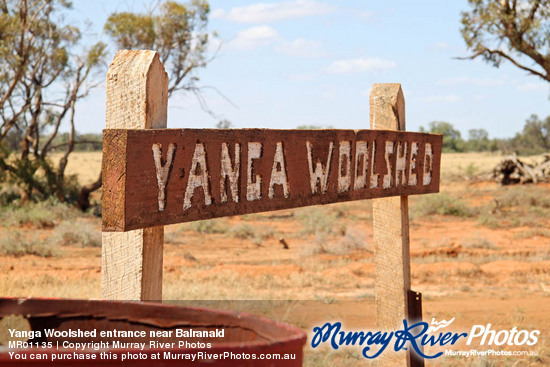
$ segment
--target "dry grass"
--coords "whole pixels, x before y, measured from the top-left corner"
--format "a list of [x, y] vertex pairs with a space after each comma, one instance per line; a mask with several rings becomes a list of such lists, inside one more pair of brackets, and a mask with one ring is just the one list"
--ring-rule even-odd
[[41, 240], [37, 234], [30, 234], [17, 230], [11, 230], [13, 231], [3, 233], [0, 237], [0, 256], [12, 256], [19, 257], [27, 255], [32, 255], [44, 257], [48, 257], [59, 256], [61, 253], [58, 246], [56, 246], [48, 241]]
[[101, 229], [99, 223], [95, 221], [86, 220], [86, 218], [80, 218], [77, 220], [69, 222], [64, 222], [58, 226], [56, 228], [53, 235], [49, 238], [49, 242], [57, 245], [66, 246], [93, 247], [101, 247]]
[[357, 229], [353, 228], [347, 228], [338, 236], [333, 236], [323, 233], [316, 234], [313, 241], [309, 241], [306, 245], [301, 248], [300, 253], [300, 257], [309, 257], [323, 254], [346, 255], [362, 251], [372, 253], [372, 249], [368, 245], [364, 233]]
[[[492, 172], [493, 168], [506, 156], [499, 153], [444, 153], [441, 160], [442, 174], [442, 182], [460, 180], [472, 175], [479, 176], [486, 175]], [[80, 184], [85, 184], [93, 181], [97, 178], [100, 171], [102, 152], [76, 152], [71, 154], [67, 168], [67, 174], [77, 174]], [[539, 159], [540, 155], [530, 157], [519, 157], [528, 161]], [[52, 161], [58, 161], [62, 154], [52, 154]]]
[[495, 247], [494, 243], [492, 241], [482, 237], [478, 232], [475, 236], [476, 237], [466, 238], [461, 241], [461, 245], [466, 248], [479, 249], [494, 249]]
[[265, 241], [278, 235], [278, 232], [274, 230], [269, 226], [264, 226], [258, 227], [247, 223], [243, 223], [233, 227], [231, 229], [229, 232], [234, 238], [242, 240], [248, 240], [257, 246], [261, 246]]
[[412, 218], [429, 216], [434, 215], [439, 215], [459, 217], [471, 217], [477, 214], [476, 208], [471, 207], [458, 196], [445, 193], [439, 193], [437, 194], [431, 194], [413, 197], [411, 201], [410, 209], [410, 214]]
[[229, 229], [225, 218], [218, 218], [220, 219], [215, 219], [198, 221], [184, 224], [181, 229], [183, 231], [187, 230], [191, 230], [201, 234], [222, 234], [226, 233]]
[[[101, 168], [101, 162], [102, 152], [73, 152], [69, 158], [66, 170], [67, 175], [77, 175], [79, 183], [83, 185], [93, 182], [98, 178]], [[61, 153], [53, 153], [50, 158], [54, 162], [58, 162], [62, 155]]]
[[550, 229], [542, 228], [533, 228], [535, 229], [524, 230], [526, 231], [516, 232], [514, 235], [515, 238], [521, 239], [532, 238], [543, 237], [550, 238]]
[[513, 186], [501, 188], [494, 193], [494, 199], [482, 208], [479, 218], [479, 223], [489, 228], [506, 228], [523, 227], [523, 226], [546, 229], [550, 215], [550, 190], [542, 186], [528, 185], [523, 186]]
[[[487, 178], [492, 172], [495, 166], [506, 156], [499, 153], [475, 152], [470, 153], [446, 153], [442, 154], [441, 162], [442, 182], [446, 183], [454, 181], [474, 178], [478, 177]], [[529, 162], [539, 160], [541, 156], [519, 157], [524, 161]]]
[[56, 274], [55, 272], [44, 274], [37, 274], [30, 271], [24, 275], [7, 273], [0, 277], [0, 288], [3, 294], [12, 297], [44, 297], [67, 298], [96, 299], [100, 299], [100, 287], [98, 281], [98, 276], [93, 274], [80, 276], [74, 276], [67, 279], [65, 276]]
[[40, 229], [53, 227], [65, 220], [72, 219], [79, 214], [76, 209], [72, 209], [61, 203], [54, 201], [47, 201], [34, 204], [34, 203], [23, 206], [12, 206], [0, 207], [0, 221], [4, 227], [20, 227], [25, 225]]
[[443, 178], [449, 179], [450, 178], [464, 178], [468, 170], [468, 167], [474, 167], [478, 174], [484, 174], [492, 172], [493, 168], [501, 161], [504, 156], [498, 153], [443, 153], [441, 160], [441, 170]]
[[301, 223], [302, 227], [300, 234], [302, 236], [314, 235], [315, 236], [320, 237], [328, 235], [344, 235], [346, 231], [346, 225], [342, 219], [343, 219], [345, 211], [341, 210], [334, 210], [341, 205], [337, 205], [323, 207], [317, 206], [301, 208], [295, 211], [295, 218]]

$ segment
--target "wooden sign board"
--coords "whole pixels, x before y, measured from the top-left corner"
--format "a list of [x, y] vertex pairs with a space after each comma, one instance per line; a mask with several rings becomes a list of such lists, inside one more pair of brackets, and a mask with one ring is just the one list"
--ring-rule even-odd
[[103, 173], [104, 177], [103, 208], [103, 231], [124, 231], [183, 222], [322, 204], [385, 197], [439, 192], [440, 163], [442, 135], [380, 130], [279, 130], [254, 129], [234, 130], [185, 129], [128, 130], [124, 129], [105, 129], [104, 134]]

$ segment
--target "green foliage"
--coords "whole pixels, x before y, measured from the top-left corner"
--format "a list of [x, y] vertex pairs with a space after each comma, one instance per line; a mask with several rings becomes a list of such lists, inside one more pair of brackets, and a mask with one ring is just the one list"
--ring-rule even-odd
[[96, 228], [92, 223], [86, 220], [79, 220], [75, 221], [64, 221], [63, 223], [56, 227], [55, 234], [48, 241], [57, 245], [67, 246], [90, 247], [101, 247], [101, 233], [100, 228]]
[[226, 233], [228, 229], [225, 223], [225, 219], [214, 219], [210, 220], [204, 220], [192, 222], [188, 224], [189, 228], [194, 231], [203, 234], [221, 234]]
[[470, 129], [468, 133], [469, 133], [469, 137], [465, 145], [465, 150], [468, 151], [482, 152], [483, 151], [491, 151], [492, 146], [491, 146], [488, 132], [484, 129]]
[[484, 129], [470, 129], [469, 132], [469, 140], [471, 141], [475, 141], [479, 142], [480, 141], [484, 141], [488, 140], [488, 132]]
[[321, 254], [327, 254], [346, 255], [360, 251], [367, 251], [372, 252], [367, 246], [364, 236], [361, 231], [352, 230], [347, 230], [340, 236], [335, 239], [325, 234], [316, 235], [315, 240], [301, 249], [300, 254], [302, 257], [306, 257]]
[[468, 206], [461, 199], [442, 193], [435, 194], [423, 195], [417, 198], [411, 205], [412, 214], [414, 217], [421, 216], [427, 216], [436, 214], [441, 215], [463, 217], [470, 217], [476, 215], [476, 209]]
[[110, 15], [106, 24], [105, 25], [105, 31], [115, 39], [118, 46], [124, 49], [131, 49], [141, 47], [148, 49], [154, 49], [153, 45], [156, 37], [153, 18], [149, 15], [141, 15], [125, 12], [120, 13], [115, 13]]
[[[461, 32], [468, 48], [473, 53], [467, 59], [480, 58], [498, 68], [504, 59], [521, 69], [541, 78], [546, 81], [550, 81], [550, 39], [548, 32], [550, 25], [550, 0], [526, 0], [521, 2], [508, 0], [469, 0], [470, 11], [462, 12], [461, 26]], [[550, 128], [550, 116], [543, 123], [534, 115], [527, 122], [522, 133], [518, 133], [514, 138], [508, 141], [500, 141], [494, 140], [487, 149], [493, 151], [499, 149], [506, 152], [515, 151], [520, 154], [536, 154], [550, 150], [550, 136], [548, 132]], [[470, 148], [482, 150], [478, 144]]]
[[16, 230], [17, 231], [5, 231], [0, 237], [0, 255], [4, 256], [7, 255], [18, 257], [25, 255], [34, 255], [44, 257], [59, 256], [59, 251], [49, 243], [40, 239], [36, 236], [29, 237]]
[[[90, 45], [82, 45], [82, 35], [78, 27], [65, 21], [65, 13], [71, 8], [71, 2], [64, 0], [16, 0], [0, 2], [0, 142], [2, 149], [0, 156], [0, 170], [4, 172], [4, 180], [20, 188], [25, 200], [43, 200], [53, 196], [65, 201], [73, 201], [76, 197], [75, 179], [65, 177], [66, 159], [73, 149], [75, 106], [80, 99], [85, 97], [96, 84], [90, 81], [103, 64], [106, 45], [100, 42]], [[50, 152], [54, 150], [57, 135], [62, 125], [68, 123], [71, 133], [63, 149], [67, 155], [56, 166], [47, 159]]]
[[338, 218], [338, 213], [336, 212], [325, 210], [325, 208], [313, 207], [298, 209], [295, 215], [297, 220], [302, 224], [302, 228], [301, 235], [314, 235], [319, 236], [339, 234], [345, 234], [346, 230], [345, 224]]
[[550, 82], [550, 54], [548, 50], [550, 46], [550, 40], [548, 33], [550, 14], [550, 0], [527, 0], [523, 1], [497, 0], [469, 0], [470, 11], [462, 13], [462, 22], [461, 32], [468, 48], [473, 54], [468, 58], [472, 59], [480, 57], [497, 68], [503, 60], [507, 60], [519, 68]]
[[510, 228], [526, 226], [535, 227], [547, 227], [547, 222], [550, 217], [550, 193], [548, 189], [542, 187], [524, 186], [519, 186], [515, 187], [508, 187], [491, 202], [481, 209], [481, 214], [479, 217], [479, 223], [489, 228]]
[[250, 239], [254, 238], [255, 234], [255, 229], [251, 226], [247, 224], [243, 224], [236, 226], [231, 229], [231, 233], [235, 238], [240, 239]]
[[538, 116], [533, 114], [527, 119], [522, 132], [517, 134], [511, 141], [510, 143], [512, 150], [522, 155], [527, 155], [538, 154], [550, 151], [550, 115], [544, 120], [540, 120]]
[[21, 143], [23, 136], [20, 130], [12, 129], [7, 134], [0, 142], [0, 150], [3, 150], [3, 153], [0, 153], [3, 156], [8, 156], [10, 152], [21, 151]]
[[237, 226], [232, 227], [230, 231], [231, 235], [235, 238], [243, 240], [250, 240], [255, 244], [259, 246], [266, 240], [272, 237], [276, 234], [272, 229], [268, 227], [264, 227], [259, 230], [245, 223]]
[[[98, 151], [102, 151], [102, 135], [95, 133], [87, 133], [85, 134], [75, 133], [75, 140], [74, 151], [84, 152]], [[60, 152], [64, 151], [69, 143], [71, 138], [69, 133], [65, 132], [66, 133], [58, 133], [54, 139], [51, 144], [51, 148], [52, 152]], [[46, 139], [42, 135], [41, 140]]]
[[326, 126], [313, 124], [308, 124], [304, 125], [299, 125], [297, 128], [297, 129], [302, 130], [312, 130], [327, 129], [331, 129], [334, 127], [330, 126]]
[[[500, 208], [524, 208], [533, 209], [537, 208], [542, 209], [550, 209], [550, 192], [541, 187], [541, 191], [536, 190], [532, 187], [528, 186], [519, 186], [517, 187], [511, 187], [502, 194], [496, 199], [500, 204]], [[549, 210], [546, 214], [550, 214]]]
[[438, 121], [434, 121], [430, 123], [427, 130], [421, 126], [419, 131], [438, 134], [443, 134], [443, 152], [481, 152], [486, 151], [493, 152], [500, 151], [504, 153], [510, 153], [515, 152], [521, 155], [528, 155], [539, 154], [550, 151], [550, 115], [543, 120], [536, 115], [531, 115], [526, 121], [522, 132], [516, 134], [515, 137], [508, 139], [489, 139], [489, 133], [484, 129], [470, 129], [468, 133], [468, 140], [464, 141], [461, 137], [460, 133], [451, 123]]
[[6, 156], [0, 155], [0, 167], [4, 166], [8, 168], [5, 172], [5, 182], [10, 185], [20, 188], [19, 194], [12, 197], [12, 200], [20, 199], [22, 194], [25, 199], [31, 199], [35, 201], [40, 201], [52, 198], [69, 203], [73, 203], [77, 201], [79, 197], [77, 177], [73, 176], [61, 176], [48, 159], [37, 158], [25, 159], [18, 158], [10, 159]]
[[514, 238], [524, 239], [527, 238], [543, 237], [550, 238], [550, 229], [542, 228], [533, 228], [535, 229], [530, 229], [523, 231], [514, 233]]
[[204, 0], [193, 0], [184, 4], [173, 1], [164, 1], [151, 13], [116, 12], [110, 15], [104, 27], [107, 34], [113, 38], [119, 48], [126, 49], [151, 49], [157, 51], [163, 64], [167, 66], [169, 73], [169, 95], [178, 90], [198, 92], [199, 88], [195, 85], [198, 80], [197, 75], [192, 75], [195, 70], [206, 66], [209, 60], [205, 56], [210, 36], [206, 30], [210, 8], [208, 2]]
[[479, 171], [479, 170], [478, 166], [473, 163], [469, 163], [464, 170], [465, 175], [469, 178], [473, 178], [476, 177]]
[[[17, 201], [20, 197], [20, 190], [16, 187], [5, 183], [0, 185], [0, 207], [8, 206], [11, 203]], [[2, 176], [0, 172], [0, 181], [2, 181]]]
[[60, 221], [74, 218], [75, 212], [74, 214], [75, 209], [70, 208], [64, 204], [54, 200], [49, 200], [36, 203], [32, 203], [22, 206], [17, 206], [13, 205], [1, 207], [0, 212], [0, 219], [3, 226], [8, 227], [14, 226], [17, 227], [28, 225], [38, 228], [46, 228], [55, 226]]
[[486, 238], [480, 237], [479, 232], [474, 238], [464, 239], [461, 243], [462, 246], [466, 248], [483, 249], [494, 249], [495, 247], [494, 243]]
[[439, 134], [443, 135], [443, 143], [442, 148], [443, 152], [460, 152], [464, 151], [465, 145], [464, 141], [461, 137], [461, 133], [450, 123], [441, 121], [431, 121], [427, 130], [422, 127], [420, 129], [421, 132], [427, 132], [435, 134]]
[[233, 125], [231, 121], [227, 119], [221, 119], [216, 125], [216, 129], [228, 129], [232, 128]]

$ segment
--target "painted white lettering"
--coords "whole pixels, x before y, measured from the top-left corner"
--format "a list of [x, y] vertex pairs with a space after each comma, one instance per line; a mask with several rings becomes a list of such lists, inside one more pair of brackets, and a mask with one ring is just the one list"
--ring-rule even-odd
[[261, 175], [255, 175], [255, 179], [253, 182], [253, 160], [261, 157], [262, 153], [262, 144], [258, 142], [248, 142], [248, 154], [247, 177], [247, 200], [250, 201], [257, 200], [261, 199], [261, 183], [262, 179]]
[[[355, 165], [354, 190], [358, 190], [365, 189], [367, 184], [368, 157], [368, 145], [366, 141], [357, 141], [355, 147]], [[360, 175], [359, 173], [360, 167], [362, 168]], [[358, 164], [361, 162], [361, 165]]]
[[408, 182], [409, 186], [414, 186], [418, 184], [418, 179], [416, 169], [416, 159], [418, 152], [418, 142], [412, 142], [411, 145], [411, 150], [409, 164], [409, 178]]
[[226, 185], [226, 181], [228, 180], [232, 198], [235, 203], [239, 202], [239, 187], [238, 183], [240, 172], [240, 144], [236, 142], [234, 152], [234, 164], [232, 166], [228, 143], [222, 143], [221, 156], [221, 167], [220, 192], [221, 202], [227, 202], [228, 198]]
[[[274, 185], [282, 185], [284, 197], [287, 198], [289, 197], [289, 185], [286, 170], [285, 160], [283, 146], [283, 142], [277, 142], [276, 148], [269, 186], [268, 197], [273, 200], [275, 192]], [[280, 167], [280, 169], [277, 168]]]
[[391, 164], [390, 158], [390, 154], [393, 154], [394, 150], [394, 142], [390, 141], [386, 141], [385, 146], [385, 159], [387, 172], [383, 177], [383, 188], [386, 189], [390, 188], [392, 185], [392, 174], [393, 168]]
[[338, 193], [349, 191], [351, 186], [351, 143], [348, 141], [341, 141], [339, 144], [339, 157], [338, 180]]
[[318, 159], [315, 166], [315, 171], [313, 168], [312, 147], [313, 149], [311, 141], [306, 141], [306, 145], [307, 149], [310, 177], [310, 182], [312, 194], [317, 193], [319, 185], [321, 194], [327, 193], [328, 185], [328, 180], [333, 149], [335, 144], [331, 141], [329, 145], [329, 150], [327, 159], [327, 163], [324, 168], [322, 164]]
[[186, 189], [184, 197], [183, 210], [186, 210], [190, 208], [192, 204], [192, 200], [196, 188], [202, 187], [204, 195], [205, 205], [212, 205], [212, 198], [210, 193], [209, 180], [209, 176], [206, 163], [206, 151], [203, 143], [198, 143], [195, 148], [193, 156]]
[[376, 149], [377, 149], [376, 145], [376, 141], [373, 141], [372, 150], [371, 169], [370, 184], [370, 188], [375, 188], [379, 186], [379, 174], [375, 173], [375, 165]]
[[162, 144], [153, 144], [152, 147], [154, 163], [155, 163], [157, 181], [158, 185], [158, 205], [159, 211], [164, 211], [165, 207], [166, 199], [166, 186], [169, 176], [171, 169], [172, 164], [175, 153], [176, 145], [171, 142], [168, 147], [167, 153], [166, 160], [164, 165], [162, 165], [162, 152], [161, 154]]
[[426, 143], [425, 148], [424, 162], [423, 175], [423, 185], [426, 186], [430, 184], [431, 182], [433, 167], [433, 154], [432, 147], [430, 143]]
[[395, 169], [395, 184], [397, 188], [400, 184], [404, 186], [407, 185], [406, 175], [407, 171], [406, 168], [407, 159], [406, 161], [407, 155], [407, 150], [408, 146], [407, 142], [398, 142], [397, 145], [396, 168]]

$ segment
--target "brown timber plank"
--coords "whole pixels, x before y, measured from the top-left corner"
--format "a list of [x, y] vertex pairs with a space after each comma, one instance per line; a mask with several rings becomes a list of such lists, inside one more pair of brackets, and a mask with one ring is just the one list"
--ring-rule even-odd
[[[105, 141], [112, 141], [126, 133], [125, 147], [104, 145], [106, 157], [113, 155], [111, 149], [124, 156], [125, 168], [124, 177], [120, 179], [120, 165], [104, 171], [105, 179], [113, 183], [124, 186], [124, 195], [113, 195], [113, 199], [104, 203], [103, 231], [124, 231], [183, 222], [354, 200], [438, 192], [442, 136], [409, 132], [374, 130], [276, 130], [254, 129], [232, 130], [190, 129], [129, 130], [107, 129], [103, 132]], [[431, 146], [432, 156], [431, 182], [425, 184], [424, 163], [427, 143]], [[394, 153], [388, 153], [387, 142], [391, 142]], [[416, 154], [410, 156], [414, 142]], [[123, 189], [110, 188], [118, 193]], [[391, 176], [386, 186], [386, 176]], [[396, 168], [402, 168], [397, 175]], [[393, 168], [388, 172], [388, 164]]]

